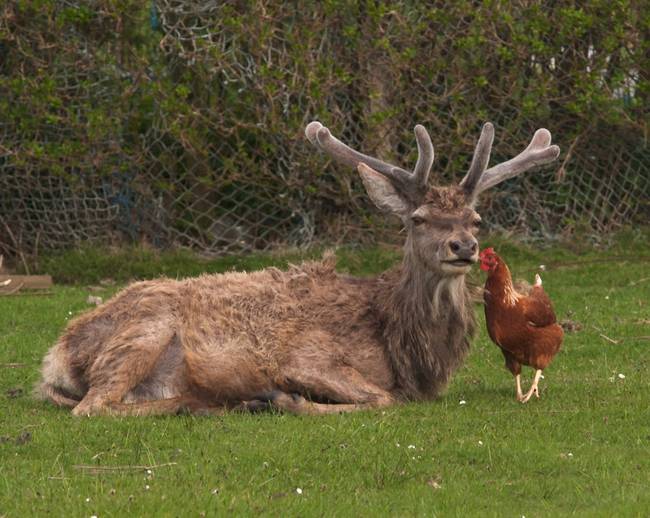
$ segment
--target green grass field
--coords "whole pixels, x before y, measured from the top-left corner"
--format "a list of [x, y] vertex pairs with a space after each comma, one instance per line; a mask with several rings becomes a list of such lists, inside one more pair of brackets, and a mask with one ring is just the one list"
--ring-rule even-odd
[[[438, 401], [338, 416], [304, 417], [274, 414], [250, 415], [233, 414], [218, 418], [182, 416], [159, 418], [73, 418], [69, 412], [32, 399], [30, 394], [43, 355], [72, 316], [87, 310], [88, 286], [57, 286], [50, 296], [24, 295], [0, 298], [0, 516], [214, 516], [258, 514], [284, 516], [526, 516], [649, 516], [650, 508], [650, 248], [641, 240], [623, 242], [608, 251], [576, 254], [563, 249], [531, 250], [493, 239], [492, 243], [509, 263], [516, 277], [532, 278], [541, 263], [545, 264], [544, 284], [553, 299], [559, 319], [571, 319], [580, 329], [566, 336], [563, 350], [544, 374], [540, 398], [525, 405], [515, 402], [513, 377], [504, 369], [500, 351], [490, 342], [482, 325], [466, 365], [458, 372], [445, 396]], [[151, 257], [138, 275], [194, 273], [202, 268], [213, 271], [234, 266], [260, 267], [268, 263], [282, 263], [282, 258], [259, 258], [246, 262], [215, 262], [203, 265], [176, 257], [170, 263]], [[395, 260], [395, 251], [342, 252], [342, 268], [358, 274], [370, 274]], [[80, 272], [84, 261], [70, 256], [46, 264], [60, 278], [76, 278], [61, 265], [73, 262]], [[78, 280], [94, 284], [103, 274], [121, 279], [123, 275], [108, 266]], [[525, 369], [526, 388], [533, 370]], [[476, 308], [483, 324], [482, 307]]]

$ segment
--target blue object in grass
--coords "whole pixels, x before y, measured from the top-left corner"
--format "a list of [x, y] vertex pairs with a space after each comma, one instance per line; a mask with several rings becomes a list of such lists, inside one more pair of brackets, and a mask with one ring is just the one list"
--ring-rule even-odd
[[151, 4], [150, 13], [150, 25], [152, 30], [156, 31], [161, 29], [161, 25], [158, 11], [155, 0], [152, 0]]

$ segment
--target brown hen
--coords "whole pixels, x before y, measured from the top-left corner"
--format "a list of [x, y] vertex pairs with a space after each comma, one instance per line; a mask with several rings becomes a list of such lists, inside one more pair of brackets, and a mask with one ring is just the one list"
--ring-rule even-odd
[[[493, 342], [500, 347], [505, 358], [505, 365], [516, 378], [517, 400], [525, 403], [534, 395], [539, 398], [538, 384], [543, 372], [560, 349], [563, 338], [563, 331], [556, 318], [550, 299], [543, 289], [540, 276], [536, 275], [535, 283], [532, 287], [516, 289], [513, 285], [511, 274], [506, 264], [490, 247], [480, 253], [481, 269], [488, 273], [484, 294], [486, 322], [489, 335]], [[520, 376], [522, 364], [536, 369], [534, 380], [526, 395], [522, 393]]]

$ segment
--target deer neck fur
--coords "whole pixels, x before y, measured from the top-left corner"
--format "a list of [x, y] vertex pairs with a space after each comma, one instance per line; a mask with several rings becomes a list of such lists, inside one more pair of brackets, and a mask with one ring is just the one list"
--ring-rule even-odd
[[394, 271], [384, 285], [385, 293], [379, 298], [384, 321], [383, 334], [398, 390], [404, 399], [428, 399], [437, 394], [445, 387], [450, 376], [461, 364], [469, 349], [469, 341], [475, 331], [474, 313], [463, 275], [447, 276], [427, 270], [408, 250], [401, 266]]

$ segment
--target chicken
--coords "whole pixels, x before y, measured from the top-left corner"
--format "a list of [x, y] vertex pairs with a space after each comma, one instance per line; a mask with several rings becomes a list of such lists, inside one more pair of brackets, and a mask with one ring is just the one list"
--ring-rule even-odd
[[[543, 372], [560, 349], [563, 338], [563, 331], [556, 318], [550, 299], [543, 289], [541, 276], [535, 275], [535, 285], [517, 289], [513, 286], [511, 274], [506, 264], [490, 247], [480, 252], [480, 268], [488, 273], [484, 294], [486, 323], [489, 335], [493, 342], [500, 347], [505, 358], [505, 365], [515, 377], [516, 382], [517, 400], [525, 403], [534, 395], [539, 398], [538, 384]], [[523, 364], [536, 369], [534, 380], [528, 392], [524, 395], [521, 388], [521, 368]]]

